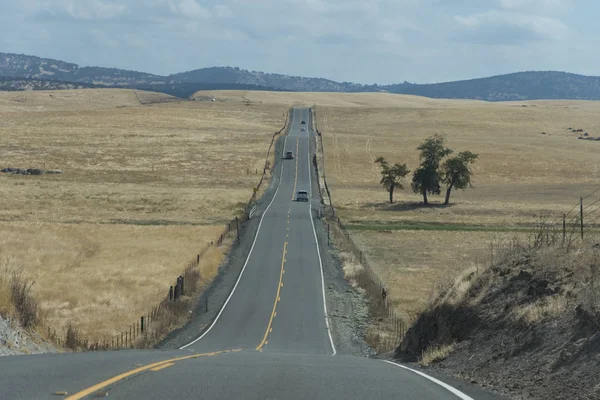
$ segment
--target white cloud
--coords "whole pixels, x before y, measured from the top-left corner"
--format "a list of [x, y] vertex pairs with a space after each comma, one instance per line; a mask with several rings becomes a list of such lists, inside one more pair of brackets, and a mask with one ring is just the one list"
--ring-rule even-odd
[[[588, 68], [600, 65], [600, 56], [591, 50], [598, 46], [593, 40], [599, 33], [594, 16], [600, 14], [600, 2], [588, 0], [247, 0], [0, 0], [0, 34], [3, 38], [0, 51], [13, 51], [58, 58], [86, 65], [116, 66], [164, 74], [214, 65], [229, 65], [252, 69], [302, 75], [323, 76], [341, 80], [388, 83], [407, 80], [422, 82], [466, 78], [514, 71], [521, 68], [536, 69], [560, 68], [579, 70], [581, 64], [575, 60], [599, 59]], [[589, 43], [584, 49], [576, 44]], [[43, 32], [43, 40], [36, 39]]]
[[532, 40], [563, 40], [567, 38], [569, 34], [567, 26], [559, 19], [534, 15], [515, 12], [499, 11], [489, 11], [489, 12], [467, 16], [454, 16], [457, 23], [466, 29], [461, 33], [468, 39], [491, 39], [496, 44], [518, 44], [520, 38], [522, 43]]
[[25, 2], [24, 6], [28, 7], [29, 11], [40, 12], [45, 12], [49, 14], [58, 16], [65, 15], [71, 18], [79, 20], [105, 20], [112, 19], [121, 15], [126, 11], [127, 5], [97, 0], [90, 0], [85, 2], [81, 2], [74, 0], [59, 0], [57, 1], [35, 2]]

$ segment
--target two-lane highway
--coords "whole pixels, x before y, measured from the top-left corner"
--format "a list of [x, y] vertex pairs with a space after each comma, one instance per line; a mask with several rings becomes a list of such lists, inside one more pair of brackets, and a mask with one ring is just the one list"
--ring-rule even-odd
[[298, 190], [311, 190], [309, 110], [297, 109], [292, 112], [289, 130], [284, 142], [283, 153], [291, 151], [295, 158], [288, 160], [282, 159], [279, 185], [272, 200], [262, 215], [257, 234], [238, 281], [225, 305], [212, 325], [202, 336], [182, 347], [202, 352], [239, 348], [268, 351], [334, 354], [333, 345], [327, 330], [320, 259], [311, 212], [311, 202], [295, 202], [295, 195]]
[[[68, 393], [68, 399], [103, 397], [126, 399], [200, 398], [205, 399], [366, 399], [472, 399], [460, 391], [419, 371], [373, 359], [337, 355], [327, 315], [321, 255], [316, 234], [313, 204], [314, 172], [312, 165], [311, 141], [315, 134], [310, 127], [310, 113], [308, 109], [293, 109], [287, 134], [284, 140], [283, 152], [292, 151], [295, 159], [280, 161], [278, 186], [268, 206], [258, 216], [260, 222], [250, 250], [235, 286], [212, 324], [179, 350], [165, 351], [128, 351], [10, 357], [0, 358], [0, 399], [26, 399], [53, 398], [54, 393]], [[298, 190], [306, 190], [309, 194], [309, 202], [293, 201]], [[489, 399], [498, 397], [479, 391], [476, 398]]]

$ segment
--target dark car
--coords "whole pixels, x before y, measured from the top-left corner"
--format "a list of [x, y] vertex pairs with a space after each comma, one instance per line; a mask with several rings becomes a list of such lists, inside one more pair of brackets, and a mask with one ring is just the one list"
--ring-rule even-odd
[[309, 200], [308, 196], [308, 192], [304, 190], [299, 190], [298, 192], [297, 190], [296, 201], [307, 201]]
[[289, 151], [285, 153], [284, 159], [294, 159], [294, 157], [293, 152]]
[[304, 120], [300, 123], [303, 125], [307, 124], [306, 123]]

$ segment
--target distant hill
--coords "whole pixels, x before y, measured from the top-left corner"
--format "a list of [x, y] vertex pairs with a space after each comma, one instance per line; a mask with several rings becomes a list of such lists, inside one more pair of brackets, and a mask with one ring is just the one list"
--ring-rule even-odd
[[176, 82], [201, 83], [215, 83], [244, 84], [261, 86], [273, 88], [280, 90], [311, 92], [355, 92], [374, 91], [375, 88], [353, 83], [345, 82], [341, 83], [321, 78], [310, 78], [252, 71], [231, 67], [212, 67], [171, 75], [168, 77], [170, 81]]
[[434, 84], [413, 84], [407, 83], [395, 85], [384, 86], [385, 90], [392, 93], [416, 95], [433, 98], [474, 99], [492, 101], [556, 99], [600, 100], [600, 77], [593, 77], [553, 71], [532, 71], [530, 72], [522, 72], [485, 78]]
[[19, 77], [40, 79], [47, 80], [57, 80], [80, 83], [95, 84], [108, 86], [117, 85], [148, 84], [166, 83], [166, 79], [156, 75], [133, 71], [110, 68], [92, 67], [81, 67], [75, 64], [52, 59], [41, 58], [33, 56], [13, 54], [9, 53], [0, 53], [0, 76], [5, 77]]
[[165, 76], [119, 69], [94, 67], [81, 67], [72, 63], [26, 55], [0, 53], [0, 86], [0, 90], [20, 90], [61, 89], [70, 84], [78, 87], [93, 87], [88, 85], [95, 85], [99, 87], [121, 87], [157, 91], [182, 98], [186, 98], [200, 90], [265, 90], [309, 92], [387, 92], [399, 94], [408, 94], [436, 98], [473, 99], [492, 101], [555, 99], [600, 100], [600, 78], [553, 71], [539, 71], [523, 72], [477, 79], [433, 84], [416, 84], [407, 82], [390, 85], [364, 85], [347, 82], [338, 82], [321, 78], [311, 78], [251, 71], [233, 67], [211, 67]]
[[67, 82], [25, 78], [10, 78], [0, 77], [0, 91], [20, 91], [43, 90], [58, 90], [77, 89], [94, 88], [105, 87], [103, 86], [81, 83]]

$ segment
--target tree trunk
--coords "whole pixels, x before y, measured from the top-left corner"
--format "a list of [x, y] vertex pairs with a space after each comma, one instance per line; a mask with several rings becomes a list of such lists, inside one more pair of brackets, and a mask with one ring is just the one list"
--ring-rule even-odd
[[425, 188], [422, 190], [423, 200], [424, 205], [428, 205], [429, 203], [428, 204], [427, 192]]
[[453, 189], [453, 184], [452, 184], [448, 186], [446, 193], [444, 205], [449, 205], [449, 203], [452, 187]]
[[393, 204], [393, 198], [394, 186], [392, 185], [389, 190], [389, 198], [390, 204]]

